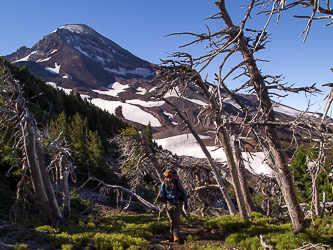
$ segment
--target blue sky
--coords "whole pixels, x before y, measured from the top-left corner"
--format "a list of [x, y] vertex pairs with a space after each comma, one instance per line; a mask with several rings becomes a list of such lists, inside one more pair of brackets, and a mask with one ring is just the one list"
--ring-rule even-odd
[[[80, 23], [88, 25], [104, 36], [112, 40], [135, 55], [153, 63], [159, 63], [160, 58], [167, 59], [169, 53], [179, 51], [178, 46], [190, 42], [193, 38], [186, 36], [178, 36], [164, 37], [172, 32], [191, 32], [202, 33], [207, 31], [206, 24], [213, 31], [223, 28], [225, 24], [220, 20], [203, 20], [219, 11], [212, 0], [174, 0], [162, 1], [144, 0], [140, 1], [134, 0], [97, 0], [93, 1], [83, 0], [61, 0], [55, 1], [35, 0], [31, 1], [19, 0], [11, 0], [2, 4], [0, 20], [1, 24], [0, 55], [7, 55], [14, 52], [21, 46], [31, 47], [46, 35], [65, 24], [76, 24]], [[321, 87], [323, 83], [333, 82], [333, 74], [329, 68], [333, 68], [333, 52], [332, 48], [333, 32], [333, 25], [324, 28], [325, 21], [315, 21], [305, 44], [302, 38], [297, 39], [306, 25], [307, 20], [292, 18], [293, 14], [310, 14], [311, 9], [305, 11], [299, 8], [282, 13], [279, 26], [275, 27], [276, 20], [275, 16], [268, 28], [268, 32], [272, 33], [271, 42], [267, 44], [266, 49], [256, 54], [256, 58], [271, 61], [267, 63], [257, 63], [264, 74], [271, 75], [277, 75], [281, 74], [285, 76], [285, 82], [294, 83], [296, 87], [307, 86], [317, 83], [317, 87], [324, 91], [323, 95], [311, 96], [311, 102], [310, 111], [322, 111], [325, 104], [323, 98], [330, 91], [330, 87]], [[226, 0], [226, 6], [233, 21], [236, 25], [243, 17], [245, 9], [239, 6], [249, 3], [249, 0]], [[303, 110], [307, 107], [307, 101], [310, 97], [303, 94], [293, 94], [283, 99], [279, 99], [282, 103], [298, 109]], [[253, 15], [247, 26], [253, 29], [259, 29], [264, 26], [266, 17]], [[204, 73], [204, 77], [208, 73], [208, 80], [213, 81], [213, 73], [217, 72], [222, 57], [218, 57]], [[197, 56], [205, 54], [204, 43], [180, 50], [192, 53]], [[242, 82], [228, 79], [226, 83], [233, 89], [233, 86], [239, 86]], [[240, 58], [236, 56], [225, 67], [225, 73]]]

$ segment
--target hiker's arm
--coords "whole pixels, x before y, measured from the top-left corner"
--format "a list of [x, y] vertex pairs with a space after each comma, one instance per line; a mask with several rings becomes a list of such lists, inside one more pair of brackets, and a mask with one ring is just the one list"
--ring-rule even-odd
[[[160, 199], [161, 201], [162, 199], [165, 200], [166, 198], [166, 192], [164, 187], [165, 185], [164, 181], [161, 186]], [[164, 197], [164, 198], [161, 197], [165, 196]]]
[[182, 194], [182, 195], [184, 202], [188, 203], [186, 202], [188, 202], [187, 197], [186, 191], [185, 190], [183, 186], [179, 180], [177, 180], [177, 183], [179, 190]]

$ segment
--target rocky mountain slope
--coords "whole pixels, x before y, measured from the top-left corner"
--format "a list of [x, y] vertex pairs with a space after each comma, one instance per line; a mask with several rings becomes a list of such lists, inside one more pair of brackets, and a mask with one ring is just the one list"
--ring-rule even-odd
[[38, 76], [40, 75], [48, 82], [56, 82], [58, 86], [72, 89], [76, 91], [84, 91], [88, 89], [101, 88], [106, 87], [114, 82], [116, 76], [126, 79], [131, 78], [143, 78], [152, 77], [153, 72], [145, 67], [150, 63], [135, 56], [109, 39], [104, 37], [87, 25], [79, 24], [81, 25], [65, 25], [45, 36], [31, 48], [22, 47], [15, 52], [7, 56], [7, 59], [20, 65], [26, 64], [33, 73]]
[[[41, 76], [48, 84], [68, 92], [72, 91], [80, 93], [82, 98], [87, 98], [97, 106], [125, 119], [128, 123], [136, 125], [140, 130], [150, 122], [153, 128], [154, 138], [159, 139], [184, 133], [180, 118], [175, 115], [175, 111], [162, 101], [158, 102], [152, 98], [153, 87], [151, 81], [156, 73], [148, 67], [150, 63], [137, 57], [107, 38], [101, 35], [87, 25], [81, 24], [69, 24], [61, 27], [47, 35], [31, 48], [22, 47], [15, 52], [6, 56], [8, 60], [21, 66], [27, 65], [28, 69], [37, 76]], [[214, 129], [214, 123], [210, 120], [198, 124], [196, 116], [207, 104], [201, 95], [195, 93], [177, 102], [178, 107], [187, 113], [188, 118], [193, 124], [197, 124], [197, 129], [199, 133]], [[280, 104], [274, 107], [279, 119], [287, 120], [301, 112]], [[232, 116], [238, 116], [238, 108], [229, 97], [224, 100], [226, 114]], [[239, 97], [245, 102], [251, 103], [256, 99], [252, 96], [243, 95]], [[166, 97], [172, 100], [178, 97], [178, 92], [174, 91]]]

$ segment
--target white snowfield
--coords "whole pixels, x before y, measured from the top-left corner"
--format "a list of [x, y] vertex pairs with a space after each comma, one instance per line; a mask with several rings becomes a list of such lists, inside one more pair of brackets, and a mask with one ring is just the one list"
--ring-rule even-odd
[[117, 97], [119, 93], [124, 92], [125, 92], [125, 89], [129, 88], [129, 86], [128, 84], [124, 85], [119, 83], [120, 82], [116, 82], [108, 86], [110, 89], [106, 91], [96, 90], [91, 90], [100, 94], [107, 95], [115, 97]]
[[[165, 98], [174, 97], [179, 97], [181, 92], [180, 92], [178, 87], [175, 87], [177, 88], [170, 90], [172, 91], [167, 92], [165, 96], [164, 96]], [[204, 106], [208, 105], [208, 104], [200, 100], [187, 98], [185, 97], [181, 97], [184, 99], [194, 103], [200, 106]], [[155, 88], [151, 88], [149, 92], [151, 92], [155, 90]]]
[[[121, 106], [123, 115], [125, 119], [145, 125], [146, 125], [150, 122], [153, 127], [160, 127], [161, 125], [158, 119], [148, 112], [142, 110], [139, 106], [147, 108], [164, 105], [164, 101], [144, 101], [136, 99], [128, 100], [124, 103], [119, 101], [112, 101], [99, 98], [94, 98], [90, 101], [100, 108], [107, 111], [112, 114], [114, 114], [117, 107]], [[181, 135], [155, 141], [163, 147], [178, 155], [187, 155], [202, 158], [206, 158], [196, 141], [192, 135]], [[273, 172], [264, 161], [264, 154], [259, 152], [260, 153], [254, 153], [250, 156], [244, 152], [243, 157], [248, 160], [245, 163], [246, 168], [254, 173], [272, 176]], [[129, 85], [120, 84], [118, 81], [108, 86], [110, 89], [106, 91], [94, 90], [95, 92], [106, 95], [117, 97], [119, 93], [126, 91]], [[208, 147], [208, 149], [211, 153], [212, 157], [221, 161], [226, 161], [226, 157], [224, 151], [221, 149], [214, 151], [215, 147]], [[299, 114], [301, 112], [282, 105], [273, 107], [278, 109], [278, 112], [283, 112], [289, 114], [297, 114], [295, 113], [291, 113], [291, 109]], [[167, 97], [172, 97], [170, 96], [178, 97], [177, 91], [173, 91], [168, 93]], [[193, 99], [187, 99], [199, 105], [205, 105], [202, 101]], [[164, 114], [168, 116], [172, 121], [173, 115], [164, 111]], [[136, 90], [139, 92], [146, 92], [144, 88], [140, 87]], [[58, 87], [59, 89], [63, 89], [68, 95], [71, 90]], [[46, 83], [56, 88], [56, 84], [52, 82]], [[232, 100], [228, 99], [225, 99], [226, 102], [233, 104]], [[82, 98], [90, 98], [88, 95], [81, 95]], [[61, 66], [56, 64], [56, 68]], [[202, 136], [202, 138], [211, 138], [207, 137]], [[233, 106], [237, 108], [237, 104]], [[174, 121], [173, 124], [178, 125]]]
[[162, 125], [161, 124], [158, 119], [149, 113], [144, 111], [138, 107], [127, 103], [123, 103], [119, 101], [114, 101], [104, 100], [99, 98], [95, 98], [91, 100], [92, 103], [97, 106], [104, 110], [108, 111], [110, 113], [115, 114], [115, 111], [117, 107], [121, 106], [122, 108], [122, 113], [125, 119], [127, 119], [147, 126], [150, 121], [151, 125], [152, 126], [158, 127]]
[[[276, 112], [282, 113], [288, 115], [295, 117], [300, 116], [302, 112], [298, 110], [291, 108], [279, 103], [274, 103], [273, 106], [273, 110]], [[313, 116], [317, 118], [318, 118], [322, 117], [318, 114], [317, 114], [310, 112], [307, 112], [303, 113], [303, 116]]]
[[119, 69], [112, 69], [105, 67], [104, 68], [104, 69], [112, 73], [120, 74], [121, 75], [125, 75], [125, 76], [129, 74], [135, 75], [139, 75], [143, 77], [144, 78], [149, 76], [153, 74], [147, 69], [140, 67], [136, 68], [133, 70], [127, 70], [123, 68], [119, 67]]
[[59, 74], [60, 69], [61, 65], [59, 65], [56, 63], [55, 62], [55, 67], [54, 68], [48, 67], [45, 68], [46, 70], [50, 72], [55, 74]]
[[139, 87], [138, 86], [136, 94], [141, 95], [145, 95], [147, 91], [145, 88]]
[[12, 63], [14, 63], [22, 61], [28, 61], [30, 56], [38, 52], [36, 51], [31, 52], [28, 56], [27, 54], [27, 56], [17, 60]]
[[[59, 88], [59, 89], [64, 91], [66, 94], [71, 94], [69, 93], [73, 90], [71, 89], [69, 89], [61, 87], [56, 85], [56, 83], [52, 82], [47, 82], [45, 83], [55, 88]], [[83, 99], [82, 95], [81, 96]]]
[[146, 101], [135, 99], [131, 99], [133, 100], [126, 100], [126, 103], [133, 104], [135, 104], [139, 105], [143, 107], [152, 107], [165, 105], [163, 104], [166, 102], [162, 101]]
[[[191, 156], [199, 158], [206, 158], [201, 148], [192, 134], [185, 134], [162, 139], [155, 140], [157, 144], [177, 155], [182, 156]], [[270, 176], [273, 176], [273, 171], [264, 161], [265, 156], [263, 152], [259, 152], [251, 154], [251, 156], [246, 153], [242, 153], [245, 160], [245, 167], [251, 172], [255, 174], [262, 174]], [[207, 147], [212, 157], [212, 158], [222, 162], [226, 162], [227, 160], [225, 153], [222, 148], [217, 149], [213, 146]], [[200, 135], [200, 139], [211, 139], [211, 136], [204, 136]]]
[[[78, 33], [85, 33], [87, 32], [85, 28], [80, 25], [77, 25], [73, 24], [71, 25], [65, 25], [60, 27], [59, 29], [67, 29], [71, 31], [71, 32]], [[52, 32], [50, 33], [53, 33], [57, 31], [57, 29]]]

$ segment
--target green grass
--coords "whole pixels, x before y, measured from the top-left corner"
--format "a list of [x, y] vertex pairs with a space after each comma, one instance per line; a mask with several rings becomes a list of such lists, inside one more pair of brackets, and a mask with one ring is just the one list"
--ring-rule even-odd
[[[53, 228], [49, 226], [36, 226], [35, 229], [37, 238], [41, 241], [43, 240], [50, 245], [52, 245], [59, 249], [89, 249], [93, 246], [96, 249], [138, 249], [135, 247], [141, 247], [141, 249], [148, 249], [149, 239], [155, 232], [163, 232], [169, 230], [169, 222], [166, 216], [161, 216], [160, 221], [157, 228], [157, 214], [129, 214], [121, 213], [123, 214], [112, 215], [112, 214], [102, 217], [96, 215], [80, 217], [71, 221], [70, 226], [57, 226]], [[43, 239], [40, 238], [44, 235]]]
[[[312, 226], [296, 236], [293, 231], [293, 227], [291, 223], [282, 223], [278, 220], [272, 219], [257, 213], [252, 213], [250, 216], [251, 221], [255, 223], [241, 221], [239, 216], [223, 216], [207, 221], [205, 226], [217, 226], [225, 229], [232, 234], [225, 239], [226, 246], [231, 247], [236, 247], [242, 249], [263, 249], [260, 243], [260, 235], [264, 235], [267, 244], [272, 245], [277, 249], [295, 249], [301, 247], [303, 242], [313, 243], [317, 244], [319, 243], [332, 246], [332, 236], [329, 228], [327, 231], [321, 222], [333, 224], [333, 216], [325, 216], [326, 220], [317, 219], [318, 223], [316, 227]], [[322, 230], [318, 230], [318, 228], [322, 228]]]
[[210, 217], [202, 218], [192, 216], [195, 220], [199, 219], [203, 223], [207, 231], [211, 230], [211, 234], [215, 234], [212, 230], [218, 230], [223, 232], [228, 236], [224, 239], [225, 243], [223, 247], [219, 242], [203, 245], [198, 243], [201, 241], [209, 240], [209, 234], [195, 235], [189, 235], [186, 239], [183, 248], [188, 249], [243, 249], [250, 250], [265, 249], [261, 246], [260, 239], [260, 235], [264, 235], [267, 244], [274, 246], [276, 250], [283, 249], [295, 249], [302, 247], [303, 243], [323, 244], [329, 246], [329, 249], [333, 249], [333, 215], [326, 215], [314, 218], [314, 225], [312, 222], [311, 226], [296, 236], [293, 231], [293, 227], [291, 223], [286, 223], [285, 220], [271, 218], [258, 213], [252, 213], [249, 217], [251, 221], [242, 221], [238, 215], [232, 216], [227, 215], [214, 218]]
[[[249, 216], [251, 221], [242, 221], [239, 216], [202, 217], [195, 215], [191, 215], [199, 228], [201, 224], [204, 233], [188, 235], [184, 242], [183, 249], [242, 249], [263, 249], [260, 243], [260, 235], [264, 236], [267, 243], [274, 246], [276, 250], [283, 249], [295, 249], [301, 247], [304, 242], [309, 243], [329, 245], [332, 249], [333, 216], [329, 214], [318, 217], [314, 217], [311, 226], [296, 236], [293, 232], [292, 224], [284, 221], [267, 217], [257, 213], [253, 213]], [[138, 214], [120, 213], [118, 214], [110, 214], [103, 216], [92, 215], [77, 217], [73, 216], [69, 226], [60, 226], [52, 227], [43, 225], [37, 220], [27, 220], [25, 226], [29, 225], [30, 230], [34, 230], [34, 240], [39, 243], [46, 243], [51, 247], [59, 249], [132, 249], [149, 249], [149, 239], [156, 231], [160, 233], [169, 231], [169, 221], [164, 213], [161, 217], [157, 228], [157, 214]], [[24, 242], [17, 242], [14, 249], [29, 249], [29, 246], [24, 244]], [[23, 239], [29, 234], [22, 233], [19, 237]], [[187, 219], [182, 219], [182, 225], [189, 223]], [[220, 234], [218, 235], [214, 234], [217, 229]]]

